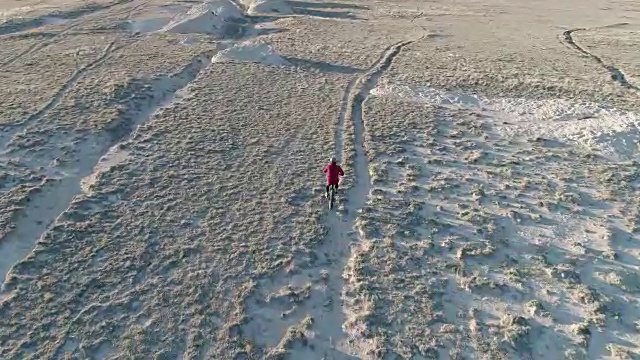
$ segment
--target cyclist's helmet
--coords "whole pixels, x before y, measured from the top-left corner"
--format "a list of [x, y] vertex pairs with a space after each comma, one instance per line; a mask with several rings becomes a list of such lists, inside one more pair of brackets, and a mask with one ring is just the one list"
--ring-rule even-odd
[[332, 156], [330, 159], [331, 164], [332, 163], [336, 163], [337, 161], [337, 159], [336, 158]]

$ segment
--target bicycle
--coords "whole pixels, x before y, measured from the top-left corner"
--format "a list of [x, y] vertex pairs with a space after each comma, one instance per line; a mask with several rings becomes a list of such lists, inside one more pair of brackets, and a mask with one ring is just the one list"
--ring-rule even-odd
[[335, 200], [335, 194], [337, 190], [335, 186], [336, 185], [329, 185], [329, 209], [333, 209], [334, 204]]

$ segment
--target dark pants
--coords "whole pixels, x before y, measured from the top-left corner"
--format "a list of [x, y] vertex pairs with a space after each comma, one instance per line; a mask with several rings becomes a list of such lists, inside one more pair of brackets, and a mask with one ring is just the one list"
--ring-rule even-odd
[[[329, 191], [329, 188], [332, 184], [328, 184], [327, 186], [326, 184], [326, 192], [328, 195]], [[337, 189], [339, 188], [339, 185], [337, 184], [333, 184], [335, 186], [336, 191], [337, 193]]]

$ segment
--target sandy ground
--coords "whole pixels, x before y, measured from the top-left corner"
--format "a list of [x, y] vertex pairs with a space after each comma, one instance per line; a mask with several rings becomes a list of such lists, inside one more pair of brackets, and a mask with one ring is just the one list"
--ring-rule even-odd
[[[113, 2], [0, 2], [0, 279], [0, 359], [78, 358], [247, 359], [640, 359], [640, 226], [638, 170], [640, 131], [640, 5], [633, 1], [456, 1], [332, 2], [275, 0], [186, 2], [132, 0]], [[335, 154], [347, 172], [333, 212], [323, 198], [322, 166]]]

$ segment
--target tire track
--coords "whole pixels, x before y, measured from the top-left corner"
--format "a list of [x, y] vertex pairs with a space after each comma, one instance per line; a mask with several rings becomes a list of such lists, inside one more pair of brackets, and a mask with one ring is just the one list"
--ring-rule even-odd
[[119, 0], [112, 3], [101, 5], [94, 4], [57, 13], [55, 12], [44, 14], [28, 20], [18, 21], [10, 20], [0, 24], [0, 36], [3, 37], [19, 34], [38, 28], [47, 24], [47, 18], [55, 18], [67, 20], [71, 20], [80, 18], [84, 16], [94, 14], [114, 7], [132, 2], [133, 0]]
[[[13, 64], [17, 61], [25, 56], [35, 53], [57, 42], [57, 39], [69, 33], [76, 28], [87, 23], [94, 18], [90, 18], [88, 19], [82, 19], [66, 27], [47, 39], [31, 45], [26, 49], [11, 57], [1, 64], [0, 67], [6, 67]], [[117, 16], [122, 14], [128, 12], [125, 20], [129, 19], [133, 12], [151, 1], [146, 1], [129, 9], [117, 12], [112, 15]], [[95, 12], [89, 13], [89, 15], [95, 15], [95, 14], [112, 8], [119, 5], [127, 5], [133, 0], [126, 0], [124, 1], [119, 1], [110, 6], [101, 9]]]
[[[352, 166], [355, 179], [355, 184], [348, 190], [347, 199], [350, 210], [342, 222], [335, 217], [330, 217], [328, 221], [331, 229], [330, 236], [338, 240], [343, 248], [346, 255], [342, 255], [333, 270], [339, 272], [340, 295], [342, 304], [340, 308], [341, 316], [339, 339], [343, 347], [349, 354], [360, 357], [370, 356], [373, 349], [362, 341], [364, 331], [356, 325], [352, 328], [347, 328], [345, 320], [350, 313], [349, 307], [356, 302], [351, 296], [346, 285], [350, 282], [348, 265], [354, 254], [354, 248], [358, 248], [364, 239], [362, 233], [358, 231], [354, 232], [358, 215], [365, 206], [371, 190], [371, 184], [368, 159], [366, 154], [365, 137], [365, 115], [363, 111], [363, 107], [371, 92], [377, 85], [382, 76], [391, 68], [394, 60], [406, 46], [422, 40], [428, 36], [428, 32], [425, 27], [415, 24], [416, 20], [423, 15], [422, 11], [410, 21], [415, 25], [420, 27], [424, 33], [416, 40], [407, 40], [398, 42], [384, 49], [383, 53], [365, 75], [357, 79], [349, 95], [350, 112], [349, 117], [353, 124], [354, 157]], [[342, 150], [345, 145], [341, 142], [337, 142], [337, 146]], [[347, 129], [343, 126], [340, 131], [344, 133]]]
[[[353, 251], [352, 246], [362, 242], [362, 235], [354, 231], [358, 215], [365, 205], [371, 190], [371, 185], [368, 160], [366, 154], [364, 140], [365, 128], [363, 106], [371, 91], [376, 87], [379, 80], [390, 68], [394, 60], [401, 52], [403, 48], [415, 41], [402, 41], [388, 47], [365, 75], [357, 79], [349, 93], [348, 99], [349, 117], [353, 125], [353, 136], [355, 155], [352, 166], [355, 181], [349, 189], [346, 197], [349, 210], [341, 220], [334, 215], [330, 215], [327, 221], [330, 230], [325, 242], [331, 244], [334, 249], [332, 256], [336, 259], [329, 270], [331, 282], [330, 288], [335, 292], [334, 296], [340, 301], [341, 306], [334, 308], [328, 315], [318, 318], [317, 327], [331, 329], [331, 342], [335, 341], [338, 349], [352, 356], [358, 356], [365, 355], [366, 350], [355, 341], [360, 335], [357, 329], [345, 328], [345, 320], [349, 310], [347, 304], [350, 296], [346, 284], [349, 280], [345, 275], [345, 269]], [[335, 145], [342, 150], [344, 145], [341, 141]], [[344, 123], [341, 132], [345, 132]]]
[[48, 40], [44, 40], [31, 45], [26, 49], [10, 58], [1, 64], [0, 65], [2, 67], [6, 67], [13, 64], [18, 60], [25, 56], [36, 52], [56, 42], [55, 38], [56, 39], [60, 37], [69, 32], [81, 24], [82, 23], [72, 25], [64, 29], [52, 37]]
[[121, 49], [124, 45], [114, 49], [115, 40], [113, 40], [104, 48], [99, 56], [94, 60], [77, 69], [65, 83], [49, 100], [40, 110], [30, 115], [27, 119], [20, 123], [6, 126], [6, 127], [15, 129], [6, 131], [0, 135], [0, 144], [4, 144], [2, 151], [6, 152], [15, 136], [27, 130], [28, 127], [42, 119], [48, 112], [59, 104], [64, 96], [87, 71], [101, 65], [113, 51]]
[[348, 83], [344, 91], [338, 116], [335, 139], [335, 155], [339, 162], [343, 161], [342, 157], [344, 144], [345, 121], [347, 114], [348, 106], [353, 93], [353, 89], [359, 77], [353, 77]]
[[383, 49], [383, 50], [372, 66], [368, 68], [367, 72], [363, 76], [357, 77], [353, 77], [348, 83], [344, 90], [340, 108], [338, 115], [338, 119], [335, 137], [335, 155], [339, 162], [344, 162], [343, 156], [344, 150], [344, 134], [346, 131], [346, 117], [350, 114], [349, 107], [352, 101], [354, 90], [353, 90], [357, 83], [362, 82], [362, 78], [369, 74], [375, 66], [383, 61], [385, 54], [396, 45], [392, 44]]
[[[340, 109], [338, 115], [338, 121], [335, 138], [336, 149], [335, 151], [337, 160], [344, 161], [342, 158], [344, 147], [345, 119], [350, 101], [353, 96], [353, 89], [357, 82], [362, 81], [361, 78], [354, 77], [348, 84], [344, 91]], [[395, 47], [404, 42], [402, 42], [390, 45], [385, 48], [375, 62], [373, 66], [369, 68], [365, 76], [375, 69], [376, 65], [382, 63], [389, 52]], [[411, 19], [411, 23], [421, 28], [425, 33], [419, 38], [411, 42], [419, 41], [425, 38], [428, 31], [424, 26], [415, 24], [417, 23], [414, 22], [425, 14], [421, 11]]]
[[[245, 305], [249, 320], [239, 332], [244, 337], [256, 342], [267, 351], [267, 357], [286, 352], [291, 359], [322, 358], [341, 360], [357, 359], [362, 350], [351, 344], [353, 338], [344, 327], [346, 317], [344, 300], [347, 296], [343, 274], [351, 251], [350, 246], [360, 238], [353, 231], [358, 212], [365, 205], [370, 189], [368, 165], [364, 149], [364, 122], [362, 109], [363, 103], [384, 73], [390, 68], [395, 57], [399, 55], [403, 47], [415, 41], [402, 41], [386, 48], [366, 73], [351, 80], [345, 88], [338, 114], [338, 126], [336, 134], [336, 153], [342, 155], [347, 119], [354, 122], [355, 156], [353, 176], [357, 182], [347, 190], [346, 199], [349, 209], [342, 217], [330, 213], [326, 220], [327, 232], [321, 244], [315, 249], [316, 259], [310, 267], [291, 274], [283, 270], [261, 283]], [[302, 346], [296, 346], [298, 339], [290, 339], [291, 328], [297, 328], [309, 318], [312, 324], [308, 331], [313, 334], [312, 339], [302, 338]], [[286, 288], [294, 304], [271, 299], [273, 294], [280, 294]], [[304, 299], [298, 293], [306, 291], [311, 294]]]
[[574, 49], [578, 51], [578, 52], [591, 58], [608, 71], [611, 75], [612, 79], [623, 87], [631, 90], [640, 91], [640, 88], [636, 85], [629, 82], [621, 70], [613, 65], [610, 65], [606, 63], [598, 56], [590, 52], [578, 44], [573, 38], [572, 34], [581, 31], [592, 30], [622, 26], [628, 23], [621, 23], [595, 28], [577, 28], [564, 31], [562, 34], [564, 42]]
[[348, 196], [351, 212], [356, 212], [364, 206], [370, 189], [370, 182], [368, 168], [368, 161], [365, 153], [364, 138], [365, 127], [364, 125], [363, 104], [369, 96], [371, 91], [376, 87], [379, 80], [391, 66], [393, 61], [400, 53], [404, 47], [416, 41], [401, 41], [387, 48], [375, 65], [371, 67], [367, 73], [356, 81], [355, 90], [350, 96], [351, 107], [349, 117], [353, 123], [354, 129], [355, 157], [353, 166], [356, 182], [354, 187], [351, 191], [356, 194], [349, 193]]
[[[164, 108], [169, 107], [179, 98], [181, 91], [188, 87], [209, 64], [212, 54], [206, 53], [197, 56], [180, 71], [172, 75], [153, 80], [149, 84], [153, 95], [132, 100], [124, 113], [120, 115], [110, 128], [99, 134], [94, 134], [86, 137], [76, 144], [73, 158], [67, 160], [67, 164], [74, 164], [69, 168], [64, 168], [65, 176], [59, 179], [50, 181], [36, 194], [22, 211], [13, 230], [0, 240], [0, 254], [8, 254], [0, 260], [0, 282], [4, 281], [0, 294], [11, 291], [15, 285], [10, 277], [6, 277], [14, 265], [26, 257], [33, 249], [38, 241], [69, 208], [77, 195], [83, 192], [90, 192], [92, 183], [99, 174], [94, 170], [101, 161], [109, 161], [109, 155], [117, 155], [119, 145], [133, 137], [141, 125], [145, 124], [157, 112]], [[106, 58], [113, 49], [113, 42], [103, 53], [102, 59]], [[101, 60], [97, 59], [93, 64], [98, 65]]]

